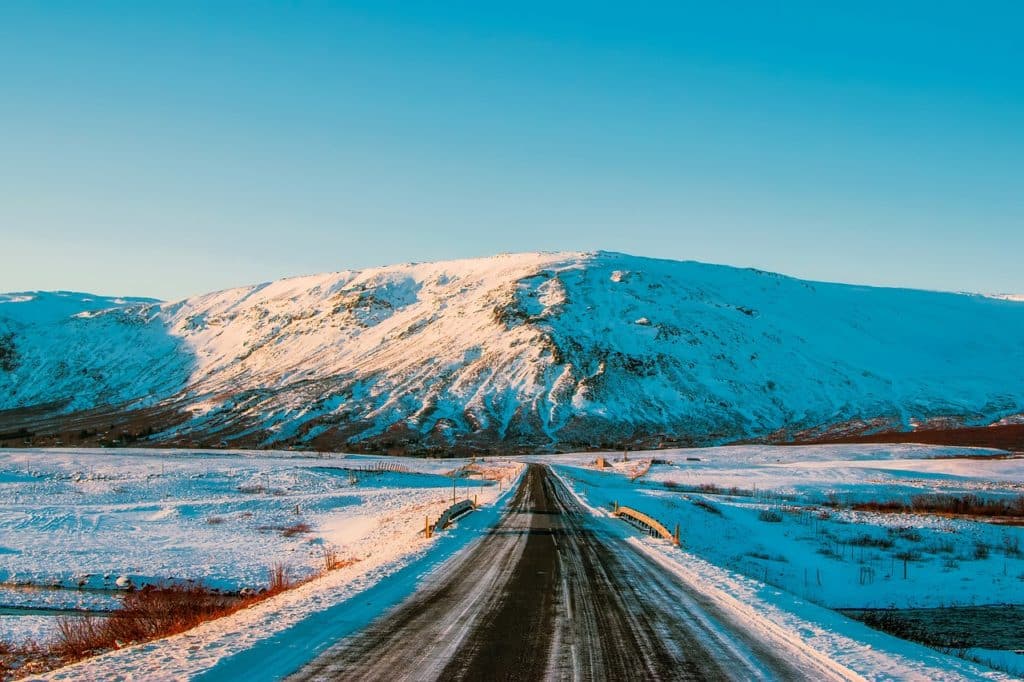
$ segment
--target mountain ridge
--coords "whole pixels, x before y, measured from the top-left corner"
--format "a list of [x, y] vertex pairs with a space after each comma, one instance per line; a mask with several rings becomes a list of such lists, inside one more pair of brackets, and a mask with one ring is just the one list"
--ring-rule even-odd
[[806, 281], [760, 270], [594, 251], [513, 254], [431, 263], [413, 263], [294, 277], [162, 303], [144, 299], [27, 293], [0, 295], [0, 377], [0, 433], [40, 440], [132, 437], [156, 444], [264, 447], [293, 446], [411, 452], [537, 450], [620, 445], [707, 444], [743, 439], [778, 439], [885, 429], [989, 424], [1024, 413], [1024, 305], [977, 295]]

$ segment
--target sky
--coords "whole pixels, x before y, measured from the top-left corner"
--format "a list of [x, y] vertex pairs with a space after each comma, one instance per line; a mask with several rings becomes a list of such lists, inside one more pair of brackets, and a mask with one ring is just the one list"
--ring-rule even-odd
[[887, 2], [684, 3], [518, 2], [80, 2], [4, 0], [0, 13], [0, 291], [59, 289], [170, 299], [292, 275], [519, 251], [604, 249], [642, 255], [755, 267], [811, 279], [959, 291], [1024, 293], [1024, 9], [1019, 3]]

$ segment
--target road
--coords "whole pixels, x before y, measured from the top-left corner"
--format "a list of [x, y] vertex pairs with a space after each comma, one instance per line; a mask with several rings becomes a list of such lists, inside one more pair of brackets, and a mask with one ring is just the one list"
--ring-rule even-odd
[[547, 466], [531, 464], [503, 519], [477, 544], [440, 567], [411, 597], [362, 631], [327, 648], [289, 680], [752, 680], [842, 679], [810, 658], [775, 650], [704, 597], [686, 586], [620, 538], [601, 530]]

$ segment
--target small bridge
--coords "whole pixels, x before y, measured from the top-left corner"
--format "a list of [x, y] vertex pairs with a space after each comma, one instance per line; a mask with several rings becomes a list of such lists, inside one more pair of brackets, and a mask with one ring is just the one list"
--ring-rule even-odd
[[680, 542], [678, 524], [676, 525], [674, 533], [670, 533], [666, 526], [652, 517], [642, 512], [625, 506], [621, 506], [615, 501], [613, 509], [613, 515], [642, 530], [655, 537], [660, 537], [669, 541], [678, 546]]
[[467, 513], [476, 509], [476, 505], [475, 500], [466, 499], [453, 504], [446, 509], [432, 526], [431, 525], [428, 518], [425, 525], [425, 535], [428, 539], [436, 532], [444, 531], [451, 523]]

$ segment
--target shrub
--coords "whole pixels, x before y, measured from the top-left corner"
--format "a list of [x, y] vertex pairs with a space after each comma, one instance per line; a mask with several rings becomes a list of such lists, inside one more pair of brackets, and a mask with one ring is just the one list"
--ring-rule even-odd
[[706, 500], [700, 499], [699, 498], [692, 500], [693, 504], [702, 509], [710, 513], [717, 515], [722, 516], [722, 511]]
[[1020, 558], [1023, 555], [1020, 547], [1020, 538], [1016, 535], [1005, 535], [1003, 538], [1003, 552], [1008, 557]]
[[763, 552], [749, 551], [745, 554], [754, 558], [767, 561], [773, 561], [783, 563], [788, 563], [788, 559], [782, 555], [775, 555], [773, 556]]
[[355, 563], [356, 559], [342, 559], [339, 553], [335, 548], [325, 545], [322, 549], [322, 554], [324, 567], [324, 571], [330, 571], [346, 567]]
[[909, 503], [894, 500], [884, 501], [868, 501], [851, 505], [854, 510], [890, 513], [926, 513], [949, 514], [984, 517], [1024, 517], [1024, 494], [1011, 498], [988, 498], [973, 494], [956, 495], [926, 494], [913, 496]]
[[61, 617], [56, 620], [55, 653], [67, 660], [77, 660], [103, 651], [110, 648], [114, 645], [114, 640], [106, 630], [101, 619], [93, 616], [82, 617]]
[[203, 622], [228, 614], [245, 603], [238, 597], [217, 592], [199, 584], [189, 583], [150, 585], [125, 593], [121, 608], [106, 617], [67, 617], [58, 619], [54, 652], [65, 660], [73, 661], [107, 650], [182, 632]]
[[15, 647], [8, 642], [0, 639], [0, 679], [6, 679], [10, 676], [14, 662]]
[[921, 533], [918, 529], [908, 526], [902, 526], [898, 527], [888, 528], [889, 535], [901, 538], [911, 542], [918, 542], [922, 541], [923, 537]]
[[934, 554], [952, 554], [957, 550], [953, 542], [949, 540], [936, 540], [924, 548], [924, 551]]
[[44, 672], [51, 666], [60, 664], [38, 644], [33, 640], [27, 640], [16, 642], [11, 642], [0, 639], [0, 680], [13, 679]]
[[273, 594], [283, 591], [291, 587], [292, 583], [289, 574], [289, 567], [282, 562], [276, 562], [268, 567], [268, 592]]
[[892, 539], [875, 537], [866, 533], [848, 540], [848, 544], [859, 547], [870, 547], [883, 548], [887, 549], [893, 547], [895, 543]]
[[776, 509], [762, 509], [758, 514], [758, 519], [764, 522], [770, 522], [775, 523], [782, 522], [783, 518], [782, 513]]
[[226, 616], [304, 582], [291, 580], [286, 565], [278, 563], [269, 567], [270, 578], [268, 587], [260, 592], [242, 596], [224, 593], [190, 582], [148, 586], [125, 593], [121, 608], [104, 617], [58, 617], [54, 640], [45, 647], [29, 643], [13, 646], [0, 641], [0, 680], [5, 679], [13, 668], [20, 674], [46, 672], [62, 665], [118, 648], [183, 632], [205, 622]]
[[303, 522], [299, 522], [283, 528], [281, 531], [284, 537], [293, 537], [297, 535], [309, 533], [312, 528], [308, 523]]

